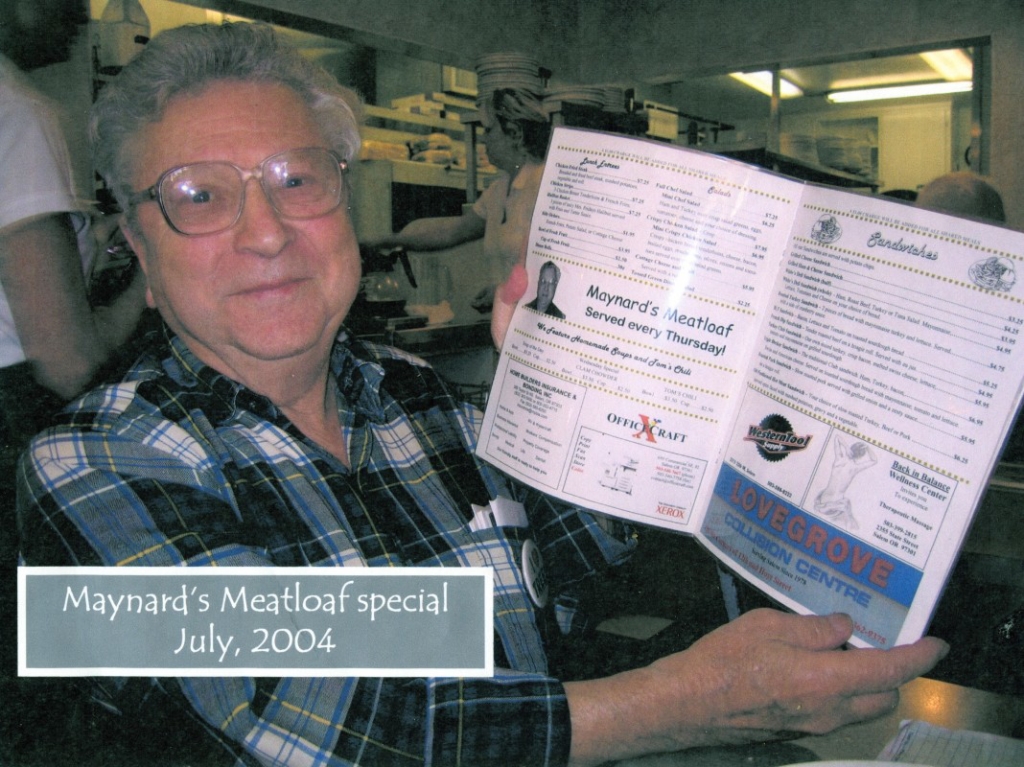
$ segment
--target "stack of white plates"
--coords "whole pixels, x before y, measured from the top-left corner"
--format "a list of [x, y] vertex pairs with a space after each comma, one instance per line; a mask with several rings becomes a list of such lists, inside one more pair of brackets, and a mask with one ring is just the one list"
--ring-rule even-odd
[[625, 89], [618, 86], [602, 86], [603, 98], [603, 110], [606, 112], [620, 114], [626, 112], [625, 93]]
[[816, 164], [819, 162], [818, 147], [814, 136], [806, 134], [782, 133], [779, 137], [781, 154], [790, 157]]
[[546, 92], [544, 99], [545, 103], [560, 102], [565, 102], [604, 109], [605, 102], [605, 93], [603, 87], [593, 86], [567, 85], [554, 88], [549, 88]]
[[485, 103], [494, 91], [501, 88], [513, 88], [539, 94], [544, 92], [545, 82], [541, 74], [541, 68], [537, 60], [529, 55], [515, 52], [500, 52], [479, 57], [475, 65], [478, 93], [477, 101], [478, 105]]
[[825, 136], [817, 139], [817, 152], [820, 164], [854, 174], [861, 174], [870, 170], [870, 146], [867, 142], [844, 137]]

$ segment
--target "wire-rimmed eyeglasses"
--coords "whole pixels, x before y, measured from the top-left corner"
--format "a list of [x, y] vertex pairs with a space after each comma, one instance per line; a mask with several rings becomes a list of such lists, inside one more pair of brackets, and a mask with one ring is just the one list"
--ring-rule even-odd
[[287, 150], [267, 158], [250, 171], [225, 161], [204, 161], [179, 166], [164, 172], [153, 186], [129, 196], [130, 205], [156, 200], [168, 224], [174, 231], [184, 235], [214, 234], [232, 227], [240, 218], [245, 201], [246, 181], [256, 177], [275, 212], [286, 218], [307, 219], [319, 217], [336, 209], [347, 196], [344, 174], [348, 164], [334, 151], [313, 147]]

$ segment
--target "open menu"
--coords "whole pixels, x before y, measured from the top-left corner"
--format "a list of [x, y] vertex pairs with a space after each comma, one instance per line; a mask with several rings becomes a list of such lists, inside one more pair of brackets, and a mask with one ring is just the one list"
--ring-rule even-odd
[[919, 209], [873, 196], [809, 184], [698, 150], [585, 130], [555, 129], [530, 234], [527, 259], [530, 288], [517, 309], [504, 344], [480, 436], [478, 455], [515, 477], [556, 497], [606, 514], [695, 535], [725, 566], [798, 613], [847, 612], [857, 624], [853, 644], [885, 648], [923, 636], [1017, 412], [1024, 389], [1024, 285], [1015, 275], [1024, 253], [1024, 233]]

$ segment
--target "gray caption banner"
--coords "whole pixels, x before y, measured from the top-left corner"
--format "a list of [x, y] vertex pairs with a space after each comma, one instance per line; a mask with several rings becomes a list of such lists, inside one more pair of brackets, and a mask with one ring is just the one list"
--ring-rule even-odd
[[376, 676], [488, 676], [493, 673], [492, 572], [485, 568], [330, 568], [19, 568], [19, 674], [23, 676], [268, 676], [287, 675]]

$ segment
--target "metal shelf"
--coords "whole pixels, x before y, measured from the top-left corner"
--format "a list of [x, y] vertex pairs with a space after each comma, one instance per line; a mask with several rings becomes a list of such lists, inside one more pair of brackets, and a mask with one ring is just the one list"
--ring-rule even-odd
[[704, 151], [725, 156], [762, 167], [768, 168], [783, 174], [803, 180], [846, 188], [869, 188], [875, 193], [882, 183], [877, 179], [850, 173], [779, 153], [768, 149], [765, 143], [760, 141], [749, 141], [729, 144], [717, 144], [700, 147]]
[[457, 115], [450, 118], [420, 114], [407, 111], [370, 105], [366, 105], [362, 108], [366, 117], [398, 123], [429, 128], [433, 130], [449, 132], [460, 135], [464, 134], [466, 127]]

